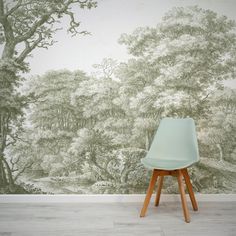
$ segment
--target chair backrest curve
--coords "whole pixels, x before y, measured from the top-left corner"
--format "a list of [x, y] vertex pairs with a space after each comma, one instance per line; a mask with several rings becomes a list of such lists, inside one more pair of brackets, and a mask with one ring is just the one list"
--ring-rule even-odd
[[166, 160], [189, 160], [195, 162], [199, 160], [199, 156], [197, 140], [194, 120], [191, 118], [163, 118], [161, 121], [150, 148], [147, 154], [146, 158]]

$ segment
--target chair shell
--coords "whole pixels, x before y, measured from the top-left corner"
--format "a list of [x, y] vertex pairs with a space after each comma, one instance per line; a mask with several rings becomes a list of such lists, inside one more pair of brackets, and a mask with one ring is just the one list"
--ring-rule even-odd
[[192, 118], [185, 118], [181, 119], [171, 118], [165, 118], [161, 120], [158, 130], [155, 135], [152, 143], [150, 149], [145, 157], [141, 161], [146, 168], [151, 169], [155, 169], [172, 170], [185, 168], [199, 161], [199, 156], [197, 140], [194, 121]]

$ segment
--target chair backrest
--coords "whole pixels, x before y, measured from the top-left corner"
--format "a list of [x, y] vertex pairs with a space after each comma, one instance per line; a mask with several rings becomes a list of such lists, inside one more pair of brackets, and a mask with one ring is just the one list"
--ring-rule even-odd
[[163, 118], [161, 121], [157, 131], [155, 135], [149, 151], [147, 154], [146, 158], [158, 159], [167, 160], [189, 160], [198, 161], [199, 159], [198, 147], [196, 134], [194, 120], [191, 118]]

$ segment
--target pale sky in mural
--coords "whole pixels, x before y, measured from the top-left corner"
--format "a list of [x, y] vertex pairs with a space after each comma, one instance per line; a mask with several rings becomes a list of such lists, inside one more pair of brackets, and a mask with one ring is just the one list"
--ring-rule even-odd
[[[124, 45], [119, 45], [118, 40], [122, 33], [132, 33], [135, 28], [143, 26], [148, 26], [155, 27], [158, 22], [160, 22], [164, 14], [174, 6], [181, 6], [198, 5], [205, 9], [210, 9], [227, 16], [232, 19], [236, 20], [236, 0], [98, 0], [98, 8], [87, 11], [78, 9], [77, 17], [81, 22], [81, 30], [88, 30], [92, 35], [71, 37], [65, 30], [58, 32], [55, 37], [58, 42], [47, 50], [43, 49], [38, 49], [33, 52], [32, 57], [28, 58], [31, 68], [30, 75], [42, 74], [48, 70], [66, 69], [73, 70], [80, 69], [88, 73], [92, 72], [94, 64], [100, 63], [102, 59], [110, 57], [119, 61], [126, 61], [129, 56]], [[66, 25], [67, 21], [65, 18], [61, 24]]]

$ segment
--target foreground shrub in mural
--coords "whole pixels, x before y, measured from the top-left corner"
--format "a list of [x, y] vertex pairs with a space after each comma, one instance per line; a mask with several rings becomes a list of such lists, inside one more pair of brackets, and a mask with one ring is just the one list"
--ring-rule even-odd
[[[19, 124], [16, 141], [4, 151], [12, 178], [29, 192], [46, 193], [145, 193], [150, 174], [139, 162], [147, 153], [161, 118], [166, 116], [179, 117], [193, 117], [197, 125], [201, 162], [189, 170], [196, 190], [204, 193], [235, 192], [236, 188], [236, 142], [235, 138], [236, 124], [236, 90], [224, 87], [224, 80], [235, 78], [236, 46], [235, 22], [213, 12], [196, 7], [175, 8], [167, 12], [161, 23], [154, 28], [137, 28], [132, 35], [122, 35], [119, 41], [127, 47], [132, 58], [127, 63], [118, 63], [112, 59], [104, 59], [99, 65], [95, 65], [99, 73], [89, 76], [81, 71], [52, 71], [24, 82], [24, 90], [21, 95], [27, 100], [27, 105], [15, 119]], [[165, 192], [172, 193], [178, 191], [176, 183], [167, 177]], [[4, 172], [8, 169], [6, 165], [1, 167]]]

